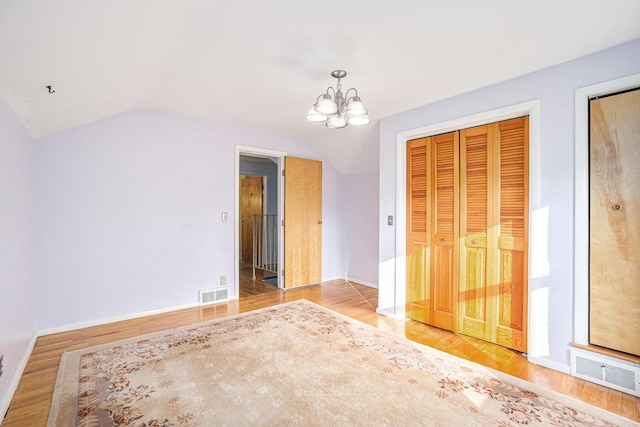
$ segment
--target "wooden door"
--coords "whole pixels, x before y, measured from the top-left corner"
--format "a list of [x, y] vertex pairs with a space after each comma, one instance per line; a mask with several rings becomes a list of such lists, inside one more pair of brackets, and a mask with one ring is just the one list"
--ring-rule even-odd
[[529, 165], [528, 146], [529, 125], [528, 116], [460, 131], [461, 187], [461, 216], [460, 293], [458, 297], [460, 303], [459, 328], [462, 333], [520, 351], [527, 351], [528, 265], [528, 211]]
[[249, 176], [243, 175], [239, 178], [241, 182], [240, 189], [241, 229], [241, 261], [246, 262], [253, 263], [253, 227], [254, 215], [258, 215], [263, 213], [263, 178], [258, 176]]
[[494, 197], [494, 175], [492, 157], [495, 146], [495, 126], [487, 125], [460, 131], [460, 160], [461, 164], [460, 191], [460, 233], [461, 245], [460, 262], [458, 330], [464, 334], [491, 341], [492, 317], [490, 301], [495, 291], [490, 284], [495, 281], [496, 260], [490, 248], [494, 246], [497, 239], [492, 201]]
[[285, 157], [284, 222], [284, 287], [288, 288], [322, 281], [322, 162], [318, 161], [291, 157]]
[[524, 117], [436, 136], [410, 141], [407, 145], [407, 316], [444, 329], [452, 330], [526, 352], [528, 273], [528, 118]]
[[429, 276], [431, 295], [431, 324], [438, 327], [449, 330], [454, 330], [454, 317], [457, 298], [456, 286], [457, 282], [458, 248], [458, 227], [459, 219], [458, 214], [459, 160], [459, 132], [453, 132], [432, 137], [431, 150], [432, 165], [431, 176], [431, 226], [429, 230], [430, 236], [430, 263], [432, 267]]
[[461, 239], [458, 329], [462, 333], [521, 351], [527, 352], [528, 255], [528, 116], [461, 131], [460, 141], [461, 175], [461, 211], [460, 218]]
[[430, 152], [427, 148], [431, 142], [431, 138], [424, 138], [411, 141], [407, 145], [407, 186], [407, 245], [406, 249], [407, 259], [407, 295], [406, 314], [409, 318], [426, 323], [431, 323], [430, 308], [431, 304], [429, 284], [430, 268], [430, 240], [428, 229], [431, 213], [429, 200], [431, 200], [430, 172], [431, 157]]
[[590, 322], [589, 329], [590, 343], [596, 345], [640, 356], [640, 89], [590, 101]]
[[496, 206], [495, 213], [498, 220], [496, 258], [498, 266], [493, 312], [495, 317], [495, 337], [492, 341], [500, 345], [527, 353], [528, 283], [528, 236], [529, 222], [528, 218], [529, 206], [528, 190], [529, 186], [529, 156], [528, 152], [529, 142], [528, 138], [529, 132], [528, 117], [514, 119], [497, 123], [499, 140], [498, 151], [494, 156], [494, 161], [498, 165], [497, 174], [498, 186], [494, 193]]
[[458, 191], [458, 132], [446, 134], [410, 141], [407, 147], [407, 190], [408, 210], [407, 233], [407, 314], [410, 318], [449, 330], [454, 330], [454, 315], [457, 296], [455, 289], [457, 275]]

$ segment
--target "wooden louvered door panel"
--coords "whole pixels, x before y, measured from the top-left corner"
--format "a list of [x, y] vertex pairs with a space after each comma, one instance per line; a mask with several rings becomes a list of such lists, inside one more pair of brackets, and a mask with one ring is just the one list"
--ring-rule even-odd
[[438, 327], [449, 330], [454, 330], [455, 317], [455, 306], [457, 299], [456, 287], [458, 254], [457, 236], [458, 232], [458, 212], [459, 136], [458, 132], [454, 132], [431, 137], [431, 155], [432, 161], [431, 176], [432, 194], [430, 198], [431, 216], [431, 226], [429, 230], [432, 236], [430, 240], [431, 259], [430, 284], [431, 301], [430, 310], [431, 324]]
[[427, 230], [428, 222], [430, 218], [430, 210], [427, 206], [427, 201], [430, 197], [428, 183], [429, 162], [432, 156], [428, 155], [427, 146], [432, 138], [424, 138], [411, 141], [407, 144], [407, 279], [407, 300], [406, 309], [408, 317], [424, 323], [430, 323], [430, 299], [428, 285], [430, 267], [427, 261], [429, 257]]
[[527, 351], [527, 313], [528, 205], [528, 117], [523, 117], [461, 131], [461, 251], [459, 292], [460, 310], [458, 318], [459, 332], [521, 351]]
[[498, 233], [497, 249], [498, 269], [497, 292], [494, 296], [497, 314], [495, 321], [495, 343], [524, 352], [527, 352], [527, 325], [528, 287], [527, 283], [528, 273], [528, 167], [528, 116], [498, 123], [499, 142], [497, 146], [499, 151], [494, 158], [498, 165], [498, 190], [494, 193], [497, 197]]
[[458, 165], [458, 132], [446, 134], [410, 141], [407, 146], [407, 317], [448, 330], [454, 330], [454, 316], [457, 297], [455, 290], [457, 254], [456, 237], [457, 233]]
[[460, 160], [461, 166], [460, 175], [460, 229], [461, 237], [460, 264], [458, 329], [461, 333], [490, 341], [491, 335], [490, 300], [495, 289], [491, 289], [496, 263], [493, 253], [490, 248], [495, 245], [496, 239], [491, 201], [494, 197], [493, 191], [494, 186], [491, 156], [494, 150], [495, 128], [490, 125], [460, 130]]

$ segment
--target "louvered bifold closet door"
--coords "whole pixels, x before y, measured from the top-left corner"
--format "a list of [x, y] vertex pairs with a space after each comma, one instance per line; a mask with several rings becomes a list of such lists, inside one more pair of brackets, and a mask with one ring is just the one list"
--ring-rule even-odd
[[428, 177], [430, 157], [426, 147], [431, 138], [424, 138], [411, 141], [407, 144], [407, 186], [407, 245], [406, 249], [407, 269], [407, 301], [406, 308], [408, 317], [424, 323], [430, 323], [428, 277], [429, 279], [429, 265], [427, 261], [429, 257], [427, 231], [428, 223], [430, 219], [430, 210], [427, 206], [427, 201], [429, 197]]
[[407, 144], [407, 316], [422, 322], [482, 339], [521, 351], [526, 351], [528, 228], [528, 117], [523, 117], [412, 141]]
[[498, 232], [498, 250], [499, 270], [497, 294], [495, 298], [497, 313], [495, 342], [506, 347], [526, 352], [527, 348], [528, 266], [528, 175], [528, 134], [528, 116], [498, 123], [499, 139], [499, 152], [497, 156], [499, 178], [498, 205], [499, 225]]
[[431, 182], [432, 194], [430, 198], [432, 211], [431, 218], [431, 258], [430, 291], [432, 296], [430, 308], [431, 324], [438, 327], [449, 330], [454, 330], [457, 295], [456, 291], [458, 256], [458, 229], [459, 145], [459, 132], [453, 132], [432, 137], [431, 146], [432, 165], [431, 170]]
[[458, 229], [458, 188], [459, 166], [458, 150], [459, 144], [458, 132], [451, 133], [410, 141], [407, 146], [407, 317], [448, 330], [454, 330], [457, 296], [456, 291], [458, 251], [457, 241]]
[[526, 351], [527, 288], [528, 206], [528, 118], [524, 117], [460, 131], [461, 183], [461, 238], [458, 328], [459, 332], [521, 351]]
[[496, 219], [492, 209], [492, 201], [494, 197], [494, 173], [491, 158], [494, 150], [495, 126], [487, 125], [460, 131], [460, 200], [460, 226], [461, 238], [460, 261], [458, 330], [464, 334], [491, 341], [491, 297], [497, 290], [490, 285], [495, 282], [496, 260], [492, 248], [497, 240]]

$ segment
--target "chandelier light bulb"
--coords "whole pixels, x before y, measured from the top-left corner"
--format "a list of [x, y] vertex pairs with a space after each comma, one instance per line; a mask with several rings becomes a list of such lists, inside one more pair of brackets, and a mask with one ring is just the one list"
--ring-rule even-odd
[[352, 116], [365, 116], [368, 112], [361, 101], [359, 96], [354, 96], [348, 103], [347, 110], [346, 108], [346, 113]]
[[349, 118], [348, 120], [348, 124], [356, 126], [360, 126], [369, 124], [370, 122], [370, 118], [366, 115], [362, 115], [364, 116], [354, 116]]
[[319, 113], [328, 115], [338, 113], [338, 107], [336, 103], [329, 94], [324, 94], [318, 101], [314, 109]]
[[323, 122], [328, 120], [328, 116], [324, 114], [322, 114], [318, 112], [313, 108], [307, 113], [306, 119], [313, 122]]
[[334, 129], [342, 128], [347, 126], [347, 122], [342, 115], [334, 115], [329, 118], [326, 124], [327, 127]]

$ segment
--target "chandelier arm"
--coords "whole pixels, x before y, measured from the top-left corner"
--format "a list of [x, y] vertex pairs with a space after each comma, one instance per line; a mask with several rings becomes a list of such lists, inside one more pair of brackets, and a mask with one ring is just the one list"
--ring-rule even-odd
[[332, 87], [328, 87], [326, 92], [319, 95], [316, 99], [316, 104], [320, 99], [321, 98], [325, 96], [326, 95], [331, 95], [329, 91], [329, 90], [333, 91], [333, 98], [331, 99], [335, 99], [335, 91]]
[[[351, 99], [355, 96], [359, 96], [358, 93], [357, 89], [353, 88], [349, 88], [345, 93], [345, 102], [348, 103], [350, 99]], [[349, 97], [349, 93], [350, 91], [354, 91], [356, 95]]]

